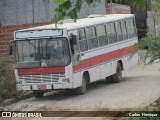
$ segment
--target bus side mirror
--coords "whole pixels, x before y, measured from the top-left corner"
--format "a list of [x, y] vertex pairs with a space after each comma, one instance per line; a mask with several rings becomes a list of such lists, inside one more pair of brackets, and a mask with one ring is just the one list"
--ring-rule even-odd
[[71, 32], [70, 36], [69, 41], [70, 39], [71, 51], [73, 55], [75, 51], [74, 50], [74, 46], [77, 45], [77, 36], [72, 34]]
[[72, 45], [76, 45], [77, 43], [77, 36], [72, 34], [71, 39], [71, 41]]

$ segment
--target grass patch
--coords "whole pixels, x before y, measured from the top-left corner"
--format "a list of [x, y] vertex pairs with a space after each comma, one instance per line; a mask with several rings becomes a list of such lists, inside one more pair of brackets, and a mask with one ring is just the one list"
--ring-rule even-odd
[[0, 102], [1, 102], [5, 99], [11, 98], [17, 95], [16, 87], [16, 83], [14, 71], [13, 65], [10, 63], [6, 61], [8, 60], [0, 56]]
[[[139, 110], [140, 111], [145, 112], [143, 113], [147, 112], [151, 112], [152, 114], [152, 111], [157, 111], [155, 112], [159, 111], [160, 113], [160, 97], [159, 99], [155, 101], [155, 102], [144, 108]], [[160, 117], [128, 117], [123, 120], [160, 120]]]

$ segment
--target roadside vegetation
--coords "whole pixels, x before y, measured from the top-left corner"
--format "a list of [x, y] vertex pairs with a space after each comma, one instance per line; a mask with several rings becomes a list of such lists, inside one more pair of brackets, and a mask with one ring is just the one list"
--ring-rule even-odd
[[[160, 32], [155, 34], [154, 35], [150, 33], [146, 34], [146, 36], [141, 39], [139, 43], [134, 46], [131, 50], [132, 54], [136, 53], [138, 51], [143, 51], [145, 50], [145, 53], [144, 51], [142, 56], [141, 61], [142, 62], [145, 64], [151, 64], [156, 62], [160, 62]], [[159, 99], [155, 101], [155, 102], [144, 108], [138, 110], [136, 111], [141, 111], [145, 113], [146, 110], [146, 112], [149, 111], [147, 112], [156, 111], [160, 111], [160, 97]], [[160, 117], [128, 117], [123, 120], [159, 120], [160, 118]]]
[[138, 51], [144, 51], [145, 49], [145, 52], [143, 52], [143, 56], [142, 59], [141, 59], [144, 64], [151, 64], [155, 62], [160, 62], [160, 31], [158, 34], [157, 32], [155, 37], [155, 34], [152, 33], [147, 33], [146, 36], [141, 39], [140, 38], [140, 42], [134, 46], [133, 47], [131, 51], [133, 55], [135, 53]]
[[[159, 99], [155, 101], [155, 102], [144, 108], [137, 111], [143, 111], [143, 112], [147, 111], [151, 112], [152, 111], [160, 111], [160, 97]], [[160, 118], [160, 117], [128, 117], [123, 120], [159, 120]]]
[[15, 96], [16, 96], [17, 92], [16, 91], [16, 82], [13, 68], [12, 64], [8, 62], [8, 60], [0, 56], [0, 103], [5, 99], [11, 98]]

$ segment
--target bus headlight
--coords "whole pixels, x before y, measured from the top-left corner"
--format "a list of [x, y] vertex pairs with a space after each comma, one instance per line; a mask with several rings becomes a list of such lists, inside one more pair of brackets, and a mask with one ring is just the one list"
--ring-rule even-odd
[[62, 78], [62, 82], [69, 82], [69, 78]]

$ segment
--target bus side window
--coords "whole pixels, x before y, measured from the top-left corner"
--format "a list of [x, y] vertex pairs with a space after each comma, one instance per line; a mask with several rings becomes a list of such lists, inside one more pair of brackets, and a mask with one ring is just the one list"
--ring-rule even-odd
[[120, 41], [124, 40], [123, 39], [123, 35], [121, 26], [121, 22], [117, 22], [116, 25], [117, 38], [118, 37], [117, 39]]
[[134, 37], [137, 37], [137, 31], [135, 19], [132, 19], [134, 32]]
[[128, 39], [128, 35], [126, 27], [126, 22], [125, 21], [121, 21], [121, 25], [123, 36], [123, 40], [127, 40]]
[[85, 33], [85, 29], [80, 29], [79, 32], [79, 41], [80, 47], [80, 51], [83, 52], [88, 50], [88, 47]]
[[128, 19], [126, 22], [128, 34], [130, 39], [131, 38], [132, 38], [136, 36], [136, 31], [134, 21], [134, 19]]
[[99, 42], [99, 46], [103, 46], [108, 44], [108, 39], [106, 34], [105, 27], [104, 25], [97, 25], [96, 28], [97, 37]]
[[90, 28], [86, 28], [86, 38], [88, 39], [88, 43], [89, 49], [93, 49], [98, 47], [98, 41], [96, 37], [95, 28], [93, 27], [88, 27]]
[[115, 23], [110, 23], [106, 24], [106, 29], [109, 41], [109, 45], [110, 44], [117, 42], [117, 37], [115, 27]]

